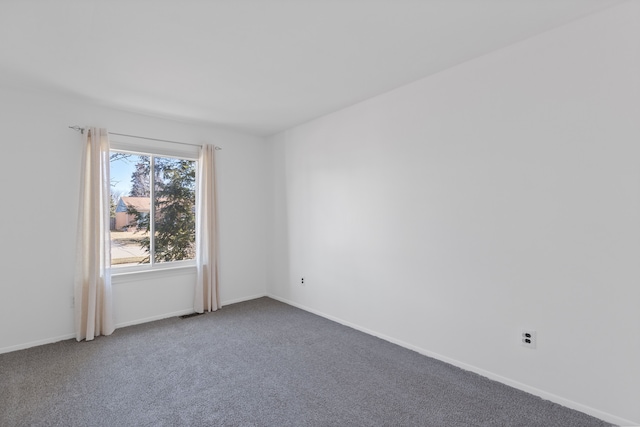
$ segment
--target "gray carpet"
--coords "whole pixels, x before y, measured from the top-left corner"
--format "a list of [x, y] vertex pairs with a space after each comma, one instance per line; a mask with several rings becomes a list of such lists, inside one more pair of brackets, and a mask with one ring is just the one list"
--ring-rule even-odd
[[502, 426], [581, 427], [610, 425], [599, 420], [419, 354], [268, 298], [226, 306], [220, 311], [184, 319], [172, 318], [117, 330], [112, 336], [81, 343], [71, 340], [0, 355], [0, 426], [417, 426]]

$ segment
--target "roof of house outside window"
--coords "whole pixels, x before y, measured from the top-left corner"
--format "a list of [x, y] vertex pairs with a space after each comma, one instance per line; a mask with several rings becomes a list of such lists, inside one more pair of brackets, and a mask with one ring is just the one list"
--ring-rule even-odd
[[128, 208], [132, 208], [141, 213], [150, 212], [150, 197], [120, 197], [116, 208], [116, 212], [127, 212]]

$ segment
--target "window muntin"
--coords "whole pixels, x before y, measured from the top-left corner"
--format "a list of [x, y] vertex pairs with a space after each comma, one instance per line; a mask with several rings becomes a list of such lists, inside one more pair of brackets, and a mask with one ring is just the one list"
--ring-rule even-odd
[[145, 269], [160, 265], [192, 264], [195, 259], [195, 229], [196, 177], [197, 161], [191, 158], [167, 156], [147, 153], [111, 150], [112, 221], [111, 228], [112, 266], [121, 269]]

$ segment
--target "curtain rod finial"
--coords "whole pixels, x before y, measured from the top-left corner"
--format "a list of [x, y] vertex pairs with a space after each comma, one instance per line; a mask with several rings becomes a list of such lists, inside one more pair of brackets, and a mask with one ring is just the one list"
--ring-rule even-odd
[[84, 128], [81, 127], [77, 125], [73, 125], [75, 126], [68, 126], [69, 128], [79, 132], [82, 134], [84, 133]]

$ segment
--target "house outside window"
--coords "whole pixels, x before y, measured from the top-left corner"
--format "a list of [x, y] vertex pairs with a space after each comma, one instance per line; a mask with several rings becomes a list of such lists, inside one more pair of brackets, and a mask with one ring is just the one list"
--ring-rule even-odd
[[143, 215], [148, 215], [150, 212], [150, 197], [130, 197], [120, 196], [118, 200], [115, 211], [115, 222], [113, 230], [118, 231], [133, 231], [137, 228], [135, 222], [136, 218], [134, 214], [129, 212], [130, 209], [134, 209]]

